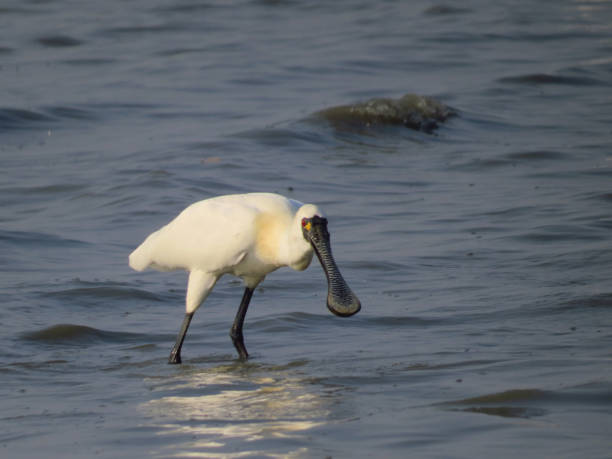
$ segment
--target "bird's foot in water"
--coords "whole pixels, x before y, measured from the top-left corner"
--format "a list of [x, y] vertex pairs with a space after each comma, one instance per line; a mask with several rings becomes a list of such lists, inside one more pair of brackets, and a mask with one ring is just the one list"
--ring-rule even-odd
[[242, 361], [247, 361], [249, 357], [249, 355], [244, 346], [242, 350], [239, 350], [239, 359]]
[[180, 354], [174, 350], [170, 353], [170, 355], [168, 361], [169, 364], [181, 364], [182, 362]]
[[249, 355], [244, 344], [244, 340], [243, 335], [241, 331], [236, 331], [232, 329], [230, 332], [230, 336], [237, 351], [239, 355], [239, 359], [243, 361], [248, 360]]

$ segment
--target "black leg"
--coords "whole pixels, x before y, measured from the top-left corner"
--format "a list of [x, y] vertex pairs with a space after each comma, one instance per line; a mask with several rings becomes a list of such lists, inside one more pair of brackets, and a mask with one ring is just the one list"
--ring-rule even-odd
[[248, 357], [248, 353], [244, 344], [243, 334], [242, 330], [249, 303], [254, 290], [247, 287], [244, 292], [243, 297], [230, 332], [230, 336], [232, 339], [234, 345], [239, 354], [241, 359], [246, 360]]
[[173, 364], [177, 364], [181, 363], [181, 350], [186, 333], [194, 313], [187, 313], [185, 316], [175, 344], [170, 354], [169, 358], [168, 363]]

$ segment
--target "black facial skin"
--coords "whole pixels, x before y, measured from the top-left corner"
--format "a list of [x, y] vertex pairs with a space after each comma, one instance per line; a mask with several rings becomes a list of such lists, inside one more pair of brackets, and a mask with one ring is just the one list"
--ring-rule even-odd
[[302, 220], [302, 228], [305, 239], [310, 242], [325, 272], [328, 282], [327, 308], [336, 315], [346, 317], [356, 314], [361, 308], [361, 304], [358, 298], [351, 290], [339, 271], [332, 254], [330, 243], [330, 237], [327, 227], [327, 219], [315, 215], [313, 218], [306, 218]]

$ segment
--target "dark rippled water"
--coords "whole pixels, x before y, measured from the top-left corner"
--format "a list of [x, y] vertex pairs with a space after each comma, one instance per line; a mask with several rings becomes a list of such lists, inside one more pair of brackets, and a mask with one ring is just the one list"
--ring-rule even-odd
[[[0, 382], [0, 455], [7, 458], [158, 457], [550, 457], [605, 458], [612, 447], [612, 5], [601, 1], [436, 3], [426, 2], [181, 1], [81, 2], [8, 0], [0, 5]], [[196, 315], [184, 347], [182, 367], [165, 364], [183, 316], [185, 273], [131, 272], [126, 256], [150, 233], [192, 202], [219, 194], [272, 191], [321, 206], [329, 216], [334, 252], [344, 275], [364, 303], [361, 313], [349, 319], [334, 318], [325, 310], [326, 279], [316, 264], [301, 274], [286, 269], [271, 274], [255, 293], [244, 331], [252, 359], [241, 364], [227, 335], [243, 289], [238, 281], [225, 277]], [[446, 106], [444, 114], [399, 101], [404, 94], [425, 96]]]

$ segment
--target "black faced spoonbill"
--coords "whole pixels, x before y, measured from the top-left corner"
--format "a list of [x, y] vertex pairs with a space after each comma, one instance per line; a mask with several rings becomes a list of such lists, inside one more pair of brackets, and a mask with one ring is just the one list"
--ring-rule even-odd
[[181, 363], [181, 348], [194, 313], [205, 300], [219, 278], [225, 274], [232, 274], [243, 279], [246, 288], [229, 334], [241, 359], [247, 359], [248, 355], [244, 342], [242, 329], [248, 306], [254, 290], [267, 274], [283, 266], [288, 266], [300, 272], [309, 266], [314, 250], [324, 270], [328, 283], [327, 307], [334, 314], [345, 317], [353, 315], [360, 310], [361, 304], [341, 275], [332, 255], [326, 218], [316, 205], [306, 204], [271, 193], [251, 193], [247, 194], [220, 196], [197, 202], [187, 207], [172, 221], [147, 237], [143, 243], [129, 255], [129, 265], [138, 272], [150, 267], [163, 271], [183, 269], [189, 271], [186, 299], [186, 314], [168, 363]]

